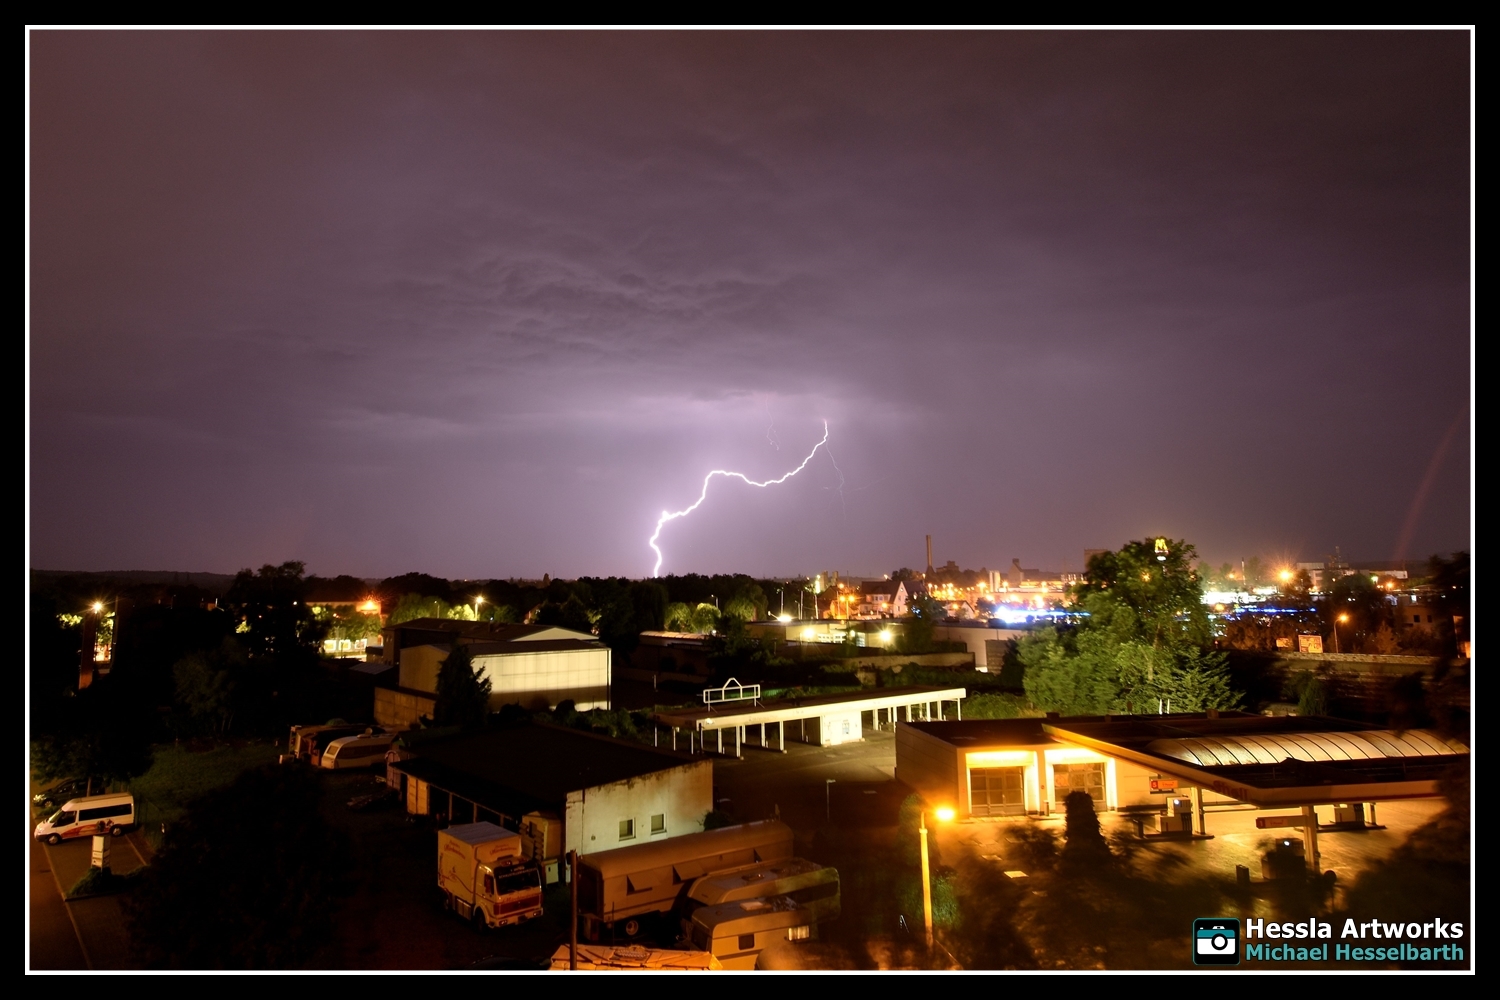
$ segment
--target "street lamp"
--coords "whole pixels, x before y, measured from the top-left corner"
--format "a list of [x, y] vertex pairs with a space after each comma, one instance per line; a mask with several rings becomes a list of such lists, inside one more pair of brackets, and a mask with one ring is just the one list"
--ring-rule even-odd
[[1348, 614], [1339, 614], [1334, 621], [1333, 630], [1334, 636], [1335, 654], [1339, 654], [1339, 644], [1338, 627], [1339, 623], [1348, 622]]
[[[922, 869], [922, 889], [926, 946], [930, 949], [934, 944], [931, 896], [929, 856], [927, 830], [925, 822], [925, 811], [921, 811], [919, 821], [920, 856]], [[935, 818], [941, 822], [951, 822], [956, 814], [952, 808], [941, 807], [935, 810]]]

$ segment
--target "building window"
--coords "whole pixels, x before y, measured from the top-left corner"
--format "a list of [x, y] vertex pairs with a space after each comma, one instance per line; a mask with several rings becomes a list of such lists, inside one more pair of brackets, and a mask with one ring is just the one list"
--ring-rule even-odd
[[634, 830], [634, 819], [626, 819], [619, 821], [619, 840], [627, 840], [634, 839], [635, 835]]
[[666, 832], [665, 814], [654, 814], [651, 818], [651, 833], [654, 835]]

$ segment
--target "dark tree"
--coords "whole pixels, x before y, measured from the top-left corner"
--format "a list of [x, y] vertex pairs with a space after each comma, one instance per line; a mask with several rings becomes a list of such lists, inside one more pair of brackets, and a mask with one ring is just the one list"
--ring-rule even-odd
[[549, 601], [541, 605], [533, 619], [534, 624], [555, 626], [587, 634], [593, 632], [593, 623], [590, 619], [589, 608], [580, 594], [574, 593], [566, 598], [561, 604]]
[[266, 565], [257, 573], [246, 568], [237, 575], [224, 600], [237, 614], [240, 620], [236, 628], [239, 639], [253, 657], [266, 655], [288, 657], [315, 651], [323, 638], [322, 631], [305, 599], [307, 586], [303, 577], [304, 563], [287, 561], [279, 566]]
[[270, 767], [245, 773], [233, 785], [198, 798], [182, 820], [168, 829], [163, 846], [126, 903], [130, 936], [138, 957], [148, 969], [295, 969], [326, 939], [332, 892], [340, 877], [347, 854], [319, 812], [319, 789], [315, 774], [300, 768]]
[[1065, 799], [1065, 844], [1062, 854], [1063, 861], [1068, 864], [1088, 866], [1096, 866], [1110, 859], [1110, 851], [1104, 838], [1092, 798], [1087, 792], [1075, 790], [1070, 792]]
[[1429, 561], [1429, 575], [1427, 599], [1434, 610], [1434, 630], [1441, 644], [1442, 654], [1450, 659], [1460, 655], [1460, 644], [1469, 639], [1470, 591], [1470, 557], [1468, 552], [1455, 552], [1448, 560], [1434, 555]]
[[477, 728], [483, 725], [487, 717], [491, 683], [488, 678], [480, 678], [474, 670], [472, 655], [467, 646], [457, 644], [438, 670], [434, 723], [439, 726], [461, 726], [465, 728]]
[[78, 625], [65, 623], [60, 619], [57, 602], [49, 597], [33, 593], [30, 602], [30, 717], [34, 733], [50, 731], [60, 720], [66, 706], [65, 702], [77, 686], [79, 675], [79, 659], [82, 636]]
[[149, 707], [140, 705], [113, 677], [107, 675], [63, 702], [53, 725], [45, 732], [33, 733], [32, 768], [44, 780], [73, 777], [98, 777], [108, 782], [128, 780], [146, 772], [153, 761], [150, 741], [152, 714]]

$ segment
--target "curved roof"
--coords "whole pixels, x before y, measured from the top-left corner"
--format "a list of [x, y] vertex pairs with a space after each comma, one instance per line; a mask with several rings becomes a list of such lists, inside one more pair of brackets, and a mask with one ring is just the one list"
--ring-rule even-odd
[[1455, 740], [1448, 740], [1429, 730], [1411, 730], [1400, 732], [1377, 731], [1300, 733], [1161, 739], [1150, 742], [1145, 748], [1152, 753], [1206, 766], [1261, 764], [1278, 764], [1288, 759], [1308, 761], [1365, 760], [1468, 754], [1468, 748]]

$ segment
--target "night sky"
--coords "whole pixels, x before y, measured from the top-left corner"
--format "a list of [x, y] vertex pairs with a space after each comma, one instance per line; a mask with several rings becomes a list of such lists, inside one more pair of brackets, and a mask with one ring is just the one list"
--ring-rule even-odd
[[29, 34], [29, 560], [38, 569], [216, 571], [297, 559], [320, 575], [489, 577], [650, 574], [657, 515], [689, 505], [713, 467], [773, 478], [795, 467], [830, 426], [829, 445], [796, 477], [765, 491], [717, 479], [703, 508], [663, 531], [664, 572], [877, 573], [924, 564], [923, 534], [932, 534], [938, 563], [1080, 569], [1084, 552], [1160, 532], [1194, 542], [1204, 558], [1417, 559], [1470, 544], [1470, 40], [1468, 32], [1166, 33], [39, 33]]

